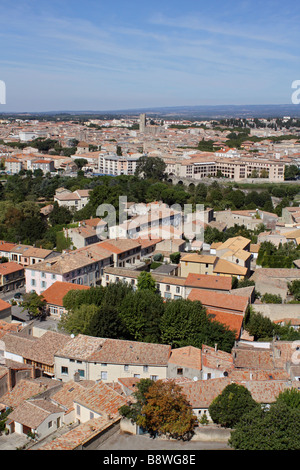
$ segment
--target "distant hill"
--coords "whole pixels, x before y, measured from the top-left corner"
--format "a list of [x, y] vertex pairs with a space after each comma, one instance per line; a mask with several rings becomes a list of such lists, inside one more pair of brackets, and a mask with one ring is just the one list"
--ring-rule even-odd
[[227, 105], [205, 106], [207, 105], [191, 106], [159, 107], [112, 110], [93, 111], [89, 110], [83, 111], [71, 111], [65, 110], [61, 111], [37, 112], [1, 113], [0, 116], [4, 117], [15, 116], [19, 116], [23, 118], [29, 118], [41, 116], [53, 116], [60, 117], [62, 120], [67, 117], [83, 117], [88, 118], [89, 116], [103, 118], [112, 116], [116, 117], [137, 116], [141, 113], [146, 113], [148, 116], [167, 119], [183, 119], [192, 120], [200, 119], [205, 120], [229, 118], [272, 118], [288, 116], [298, 118], [300, 117], [300, 105], [290, 104], [284, 104], [280, 105]]

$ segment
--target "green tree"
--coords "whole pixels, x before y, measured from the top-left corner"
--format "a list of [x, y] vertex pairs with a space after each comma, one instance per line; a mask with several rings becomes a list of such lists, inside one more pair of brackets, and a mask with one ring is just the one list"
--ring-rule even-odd
[[282, 299], [280, 295], [268, 293], [264, 293], [266, 294], [262, 295], [261, 300], [264, 303], [276, 304], [280, 304], [282, 303]]
[[155, 280], [149, 272], [143, 271], [142, 271], [138, 277], [137, 280], [137, 288], [140, 292], [140, 290], [146, 290], [144, 289], [151, 291], [155, 293], [157, 290], [156, 286], [156, 282]]
[[76, 158], [75, 160], [74, 158], [74, 163], [75, 163], [78, 169], [78, 170], [82, 170], [83, 167], [88, 164], [88, 161], [86, 159], [82, 158]]
[[142, 156], [138, 161], [136, 167], [136, 173], [135, 171], [136, 176], [141, 176], [145, 179], [161, 181], [165, 178], [165, 174], [166, 164], [161, 158], [157, 157], [152, 157]]
[[244, 414], [232, 432], [228, 442], [230, 446], [236, 450], [256, 450], [260, 451], [269, 450], [300, 450], [300, 410], [287, 406], [285, 403], [279, 402], [271, 405], [270, 409], [265, 409], [261, 407], [256, 407], [248, 413]]
[[59, 328], [64, 330], [69, 333], [77, 335], [78, 334], [90, 335], [91, 331], [90, 325], [91, 325], [95, 317], [99, 315], [100, 307], [93, 304], [89, 305], [82, 304], [78, 307], [73, 308], [73, 310], [62, 314], [59, 324]]
[[53, 209], [49, 217], [49, 221], [53, 226], [56, 225], [65, 225], [69, 224], [72, 220], [73, 216], [71, 212], [68, 208], [63, 206], [59, 206], [57, 202], [55, 201], [53, 205]]
[[27, 311], [31, 318], [43, 318], [45, 315], [46, 309], [45, 311], [46, 305], [45, 301], [42, 295], [39, 295], [35, 292], [24, 294], [22, 304], [23, 310], [21, 311]]
[[293, 295], [295, 300], [300, 301], [300, 280], [295, 280], [288, 284], [289, 292]]
[[119, 316], [123, 324], [133, 340], [138, 341], [153, 343], [159, 342], [160, 334], [160, 324], [161, 318], [164, 312], [164, 305], [162, 297], [150, 290], [142, 289], [135, 292], [129, 293], [120, 305], [119, 312]]
[[285, 403], [288, 407], [293, 408], [300, 410], [300, 392], [298, 389], [294, 388], [289, 388], [279, 393], [279, 395], [276, 401], [277, 403], [281, 403], [281, 402]]
[[256, 401], [252, 398], [251, 393], [244, 386], [233, 383], [225, 387], [221, 394], [216, 397], [211, 403], [209, 407], [209, 413], [213, 421], [223, 427], [234, 428], [240, 420], [243, 414], [259, 406]]
[[170, 261], [175, 264], [179, 264], [181, 256], [181, 253], [179, 252], [175, 252], [170, 255]]

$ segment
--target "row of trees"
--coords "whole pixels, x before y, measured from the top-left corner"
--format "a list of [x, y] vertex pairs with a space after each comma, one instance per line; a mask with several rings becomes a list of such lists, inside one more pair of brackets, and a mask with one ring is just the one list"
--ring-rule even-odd
[[[231, 434], [228, 445], [236, 450], [300, 450], [299, 432], [300, 428], [300, 392], [295, 388], [289, 388], [279, 394], [276, 400], [268, 407], [256, 402], [247, 388], [232, 382], [211, 403], [208, 410], [211, 418], [214, 422], [222, 427], [231, 429]], [[173, 381], [165, 382], [161, 380], [154, 382], [149, 379], [141, 379], [136, 386], [136, 390], [133, 395], [134, 401], [129, 405], [122, 406], [119, 410], [120, 414], [143, 428], [153, 436], [165, 436], [169, 438], [187, 440], [191, 438], [194, 433], [197, 423], [197, 419], [193, 412], [192, 408], [180, 386]]]
[[271, 242], [266, 241], [261, 243], [257, 259], [257, 265], [267, 268], [293, 268], [294, 266], [293, 262], [300, 258], [300, 246], [296, 245], [292, 242], [281, 244], [277, 247]]
[[[183, 208], [185, 204], [191, 204], [194, 209], [198, 203], [211, 207], [216, 210], [230, 209], [252, 209], [257, 208], [281, 214], [282, 208], [294, 204], [294, 198], [299, 189], [292, 185], [281, 186], [275, 185], [270, 185], [270, 190], [252, 190], [247, 193], [231, 184], [222, 184], [215, 181], [207, 185], [203, 183], [192, 184], [188, 187], [179, 184], [173, 185], [164, 179], [164, 168], [160, 160], [151, 159], [140, 162], [136, 176], [121, 176], [117, 177], [105, 176], [88, 178], [81, 172], [74, 178], [57, 175], [56, 176], [37, 174], [33, 175], [30, 171], [22, 175], [15, 175], [7, 176], [0, 184], [0, 211], [3, 215], [0, 221], [0, 232], [1, 238], [13, 242], [29, 243], [34, 240], [41, 246], [48, 248], [54, 248], [56, 243], [56, 233], [62, 227], [55, 227], [64, 224], [68, 224], [72, 220], [77, 221], [96, 216], [98, 206], [105, 203], [113, 205], [119, 214], [119, 197], [126, 196], [128, 201], [143, 203], [149, 203], [159, 200], [169, 205], [178, 204]], [[79, 189], [91, 189], [90, 201], [82, 210], [72, 213], [64, 208], [56, 208], [49, 220], [44, 218], [40, 213], [41, 206], [52, 202], [56, 190], [62, 186], [72, 191]], [[281, 201], [277, 208], [273, 207], [271, 196], [281, 197]], [[23, 209], [23, 203], [31, 206], [31, 212], [26, 214]], [[21, 217], [23, 223], [19, 223]]]
[[155, 282], [149, 273], [142, 273], [138, 280], [138, 287], [136, 291], [129, 285], [122, 282], [112, 283], [105, 287], [101, 286], [82, 291], [71, 290], [64, 298], [64, 306], [68, 312], [60, 319], [60, 328], [70, 333], [76, 334], [80, 333], [93, 336], [132, 340], [144, 342], [169, 344], [174, 348], [186, 346], [202, 347], [202, 343], [213, 347], [217, 342], [219, 348], [230, 353], [234, 343], [235, 334], [222, 324], [212, 320], [206, 315], [206, 310], [201, 303], [183, 299], [165, 301], [156, 290]]
[[228, 444], [236, 450], [300, 450], [300, 445], [299, 431], [300, 429], [300, 393], [298, 389], [294, 388], [289, 388], [279, 394], [276, 400], [269, 406], [265, 407], [255, 401], [252, 397], [250, 392], [244, 386], [235, 384], [229, 384], [220, 395], [213, 400], [209, 407], [209, 413], [214, 422], [224, 427], [232, 428], [231, 435]]

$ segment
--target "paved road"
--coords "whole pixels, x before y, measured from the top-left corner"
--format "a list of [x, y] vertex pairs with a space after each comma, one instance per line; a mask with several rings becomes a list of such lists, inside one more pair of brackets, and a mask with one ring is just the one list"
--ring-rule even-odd
[[147, 435], [135, 436], [126, 434], [122, 434], [118, 432], [109, 438], [98, 447], [97, 450], [110, 451], [117, 450], [115, 451], [124, 450], [144, 450], [148, 451], [155, 450], [174, 450], [182, 452], [190, 450], [198, 451], [199, 450], [232, 450], [225, 442], [208, 442], [192, 441], [188, 442], [154, 439], [151, 438]]

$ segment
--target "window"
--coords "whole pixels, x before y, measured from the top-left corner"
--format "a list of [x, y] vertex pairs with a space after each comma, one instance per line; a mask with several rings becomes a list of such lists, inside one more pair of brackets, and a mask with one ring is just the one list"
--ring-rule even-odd
[[35, 279], [31, 279], [31, 286], [35, 286], [36, 284], [36, 283]]
[[124, 365], [124, 371], [129, 371], [129, 365], [125, 364], [127, 365]]
[[81, 409], [79, 405], [76, 405], [76, 412], [79, 417], [80, 415]]
[[151, 375], [150, 378], [151, 380], [156, 381], [158, 380], [158, 376], [156, 375]]
[[101, 380], [107, 380], [108, 375], [107, 372], [108, 371], [102, 371], [101, 374]]
[[183, 369], [182, 368], [178, 368], [177, 371], [177, 375], [182, 376], [183, 374]]
[[90, 412], [90, 419], [94, 419], [94, 413], [92, 412]]
[[143, 368], [143, 372], [148, 372], [148, 365], [144, 365]]
[[176, 293], [180, 293], [180, 287], [178, 286], [176, 286]]
[[79, 376], [83, 378], [85, 377], [85, 371], [80, 369], [78, 369]]
[[51, 421], [49, 421], [48, 424], [48, 428], [51, 428], [53, 426], [53, 422]]
[[139, 379], [140, 378], [140, 374], [134, 374], [134, 378], [138, 378]]
[[61, 374], [68, 375], [68, 367], [62, 366], [61, 369]]

